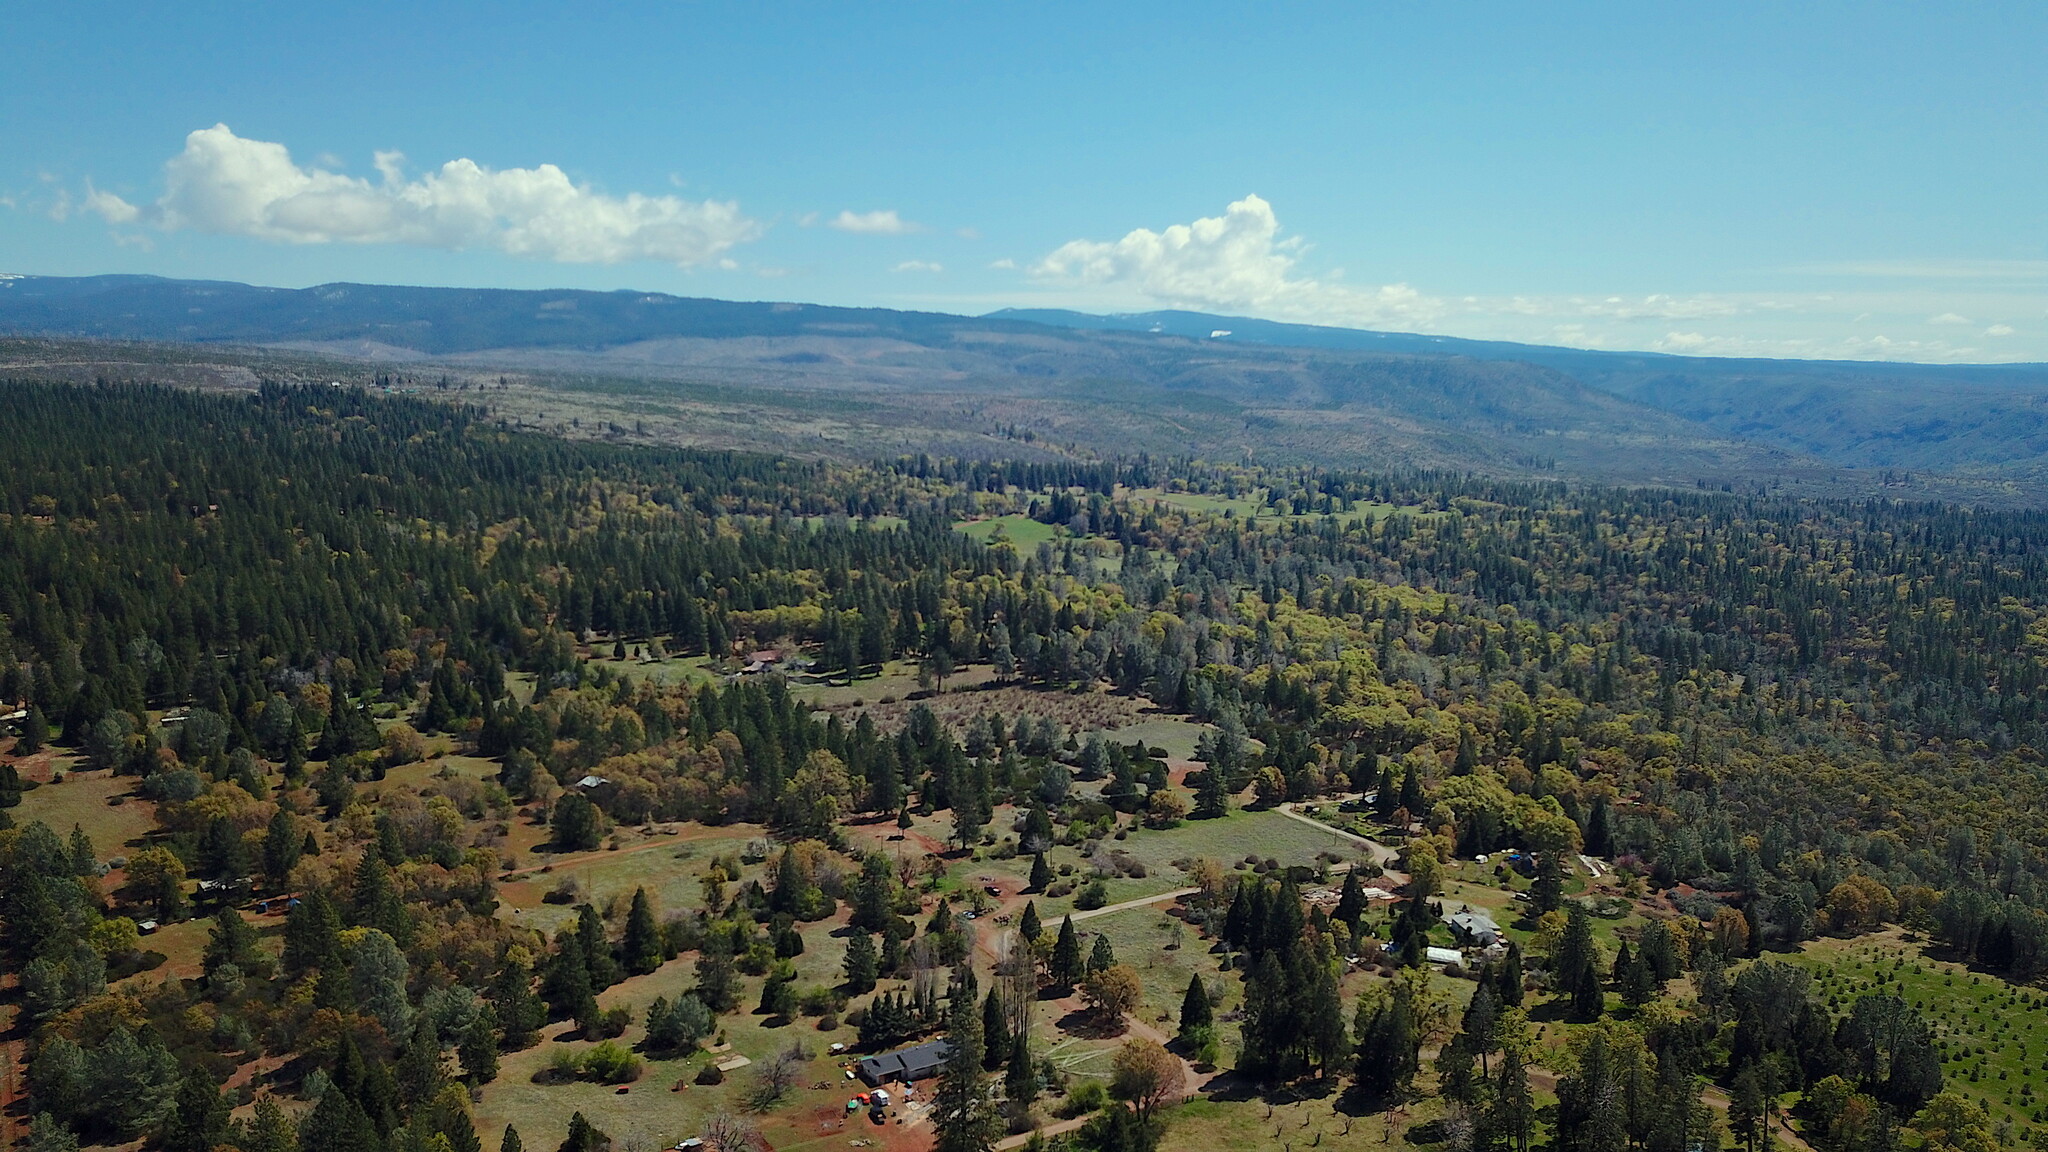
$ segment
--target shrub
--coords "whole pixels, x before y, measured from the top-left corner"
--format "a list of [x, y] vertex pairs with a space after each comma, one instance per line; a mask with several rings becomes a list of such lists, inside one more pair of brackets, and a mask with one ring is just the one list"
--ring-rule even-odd
[[700, 1086], [712, 1086], [722, 1084], [725, 1078], [723, 1071], [715, 1064], [707, 1064], [695, 1075], [694, 1082]]
[[555, 1079], [570, 1080], [579, 1076], [583, 1069], [583, 1053], [577, 1050], [561, 1046], [557, 1046], [549, 1052], [548, 1071]]
[[1098, 1111], [1109, 1102], [1108, 1090], [1102, 1081], [1092, 1079], [1083, 1081], [1070, 1092], [1059, 1110], [1062, 1116], [1070, 1118]]
[[599, 1018], [597, 1030], [600, 1037], [608, 1039], [621, 1036], [632, 1021], [632, 1007], [623, 1005], [602, 1012]]
[[644, 1065], [639, 1057], [615, 1042], [607, 1040], [590, 1049], [584, 1056], [582, 1064], [585, 1075], [607, 1084], [620, 1084], [632, 1082], [640, 1077]]
[[1090, 883], [1079, 892], [1075, 899], [1075, 907], [1080, 910], [1089, 910], [1098, 909], [1108, 904], [1106, 886], [1099, 879]]

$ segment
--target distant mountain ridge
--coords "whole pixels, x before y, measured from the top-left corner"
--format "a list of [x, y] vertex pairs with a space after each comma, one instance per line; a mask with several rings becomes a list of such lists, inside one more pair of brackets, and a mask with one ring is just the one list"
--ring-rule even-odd
[[[142, 276], [0, 277], [0, 334], [182, 343], [278, 346], [355, 359], [413, 359], [738, 389], [899, 396], [891, 422], [910, 407], [955, 403], [946, 445], [1003, 421], [1034, 420], [1098, 451], [1259, 452], [1266, 458], [1338, 465], [1454, 467], [1621, 482], [1730, 483], [1848, 468], [1870, 475], [1829, 477], [1820, 491], [1892, 491], [1895, 474], [1948, 477], [1956, 483], [1898, 494], [2048, 504], [2048, 365], [1957, 365], [1726, 359], [1588, 350], [1303, 325], [1185, 311], [1108, 315], [1016, 308], [981, 316], [617, 291], [434, 288], [336, 283], [295, 290]], [[1103, 404], [1124, 414], [1105, 424]]]
[[632, 291], [439, 288], [336, 283], [298, 289], [261, 287], [232, 282], [174, 280], [150, 276], [111, 275], [79, 278], [19, 276], [0, 281], [0, 329], [27, 334], [163, 341], [259, 343], [371, 340], [434, 355], [502, 348], [603, 348], [652, 339], [782, 336], [832, 329], [866, 335], [925, 336], [953, 324], [1005, 324], [943, 314], [770, 302], [741, 302]]

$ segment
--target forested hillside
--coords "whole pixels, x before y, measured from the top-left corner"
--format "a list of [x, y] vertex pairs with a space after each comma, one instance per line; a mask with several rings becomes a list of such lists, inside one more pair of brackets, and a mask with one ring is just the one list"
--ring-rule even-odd
[[[0, 904], [25, 1076], [24, 1138], [40, 1152], [143, 1138], [176, 1152], [474, 1152], [477, 1113], [514, 1120], [531, 1085], [629, 1082], [650, 1062], [756, 1037], [734, 1014], [751, 976], [767, 1021], [812, 1017], [871, 1049], [938, 1031], [957, 1041], [926, 1123], [946, 1150], [1032, 1129], [1053, 1097], [1075, 1118], [1057, 1138], [1099, 1150], [1159, 1147], [1284, 1084], [1390, 1124], [1404, 1103], [1427, 1112], [1411, 1139], [1460, 1148], [1687, 1149], [1727, 1133], [1751, 1148], [1793, 1107], [1810, 1146], [1862, 1149], [2018, 1146], [2047, 1124], [2034, 1050], [1980, 1089], [1984, 1048], [1951, 1041], [1943, 993], [1813, 981], [1814, 948], [1879, 932], [2000, 980], [2000, 1003], [2037, 1012], [2048, 965], [2048, 513], [1186, 463], [993, 463], [911, 458], [856, 465], [564, 441], [511, 429], [478, 409], [344, 389], [267, 386], [253, 396], [19, 382], [0, 386], [10, 430], [0, 476], [0, 715], [17, 712], [0, 778]], [[1185, 882], [1130, 895], [1175, 900], [1208, 955], [1158, 1015], [1104, 928], [1086, 958], [1073, 921], [1169, 867]], [[1078, 1019], [1178, 1022], [1156, 1059], [1135, 1034], [1105, 1086], [1060, 1063], [1035, 1005], [1070, 997]], [[817, 1129], [772, 1118], [816, 1059], [768, 1033], [742, 1115], [703, 1118], [781, 1146]], [[129, 781], [154, 820], [127, 846], [51, 822], [73, 772]], [[1100, 697], [1197, 734], [1189, 755], [1051, 718]], [[688, 872], [657, 916], [652, 873], [601, 899], [567, 865], [637, 850]], [[1343, 848], [1279, 862], [1230, 830], [1262, 818], [1348, 829]], [[592, 1046], [515, 1086], [499, 1075], [541, 1044], [555, 1019]], [[213, 917], [189, 974], [137, 928], [189, 920]], [[1505, 948], [1485, 949], [1450, 920], [1495, 893]], [[1168, 1107], [1220, 1066], [1249, 1086], [1236, 1103]], [[694, 953], [690, 989], [625, 1008], [615, 987], [640, 994]], [[695, 859], [652, 838], [656, 824], [721, 847]], [[579, 1109], [563, 1148], [588, 1152], [602, 1139]], [[566, 867], [547, 899], [522, 902], [552, 858]], [[1431, 948], [1457, 945], [1460, 961], [1430, 976]], [[992, 893], [1005, 930], [973, 922]]]

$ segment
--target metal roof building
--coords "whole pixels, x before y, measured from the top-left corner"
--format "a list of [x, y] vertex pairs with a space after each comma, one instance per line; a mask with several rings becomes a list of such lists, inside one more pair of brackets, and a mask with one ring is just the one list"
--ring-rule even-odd
[[871, 1086], [879, 1086], [892, 1081], [912, 1082], [938, 1075], [952, 1049], [949, 1041], [941, 1039], [865, 1058], [858, 1064], [858, 1073], [862, 1080]]

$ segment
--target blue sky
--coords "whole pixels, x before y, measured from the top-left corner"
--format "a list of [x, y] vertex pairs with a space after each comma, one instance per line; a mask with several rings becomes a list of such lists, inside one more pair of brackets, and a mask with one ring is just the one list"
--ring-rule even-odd
[[1398, 5], [359, 5], [14, 5], [0, 47], [0, 272], [56, 274], [139, 272], [297, 286], [332, 281], [607, 288], [978, 312], [1005, 306], [1066, 306], [1102, 312], [1183, 306], [1291, 320], [1578, 345], [1710, 353], [1944, 360], [2048, 360], [2048, 5]]

